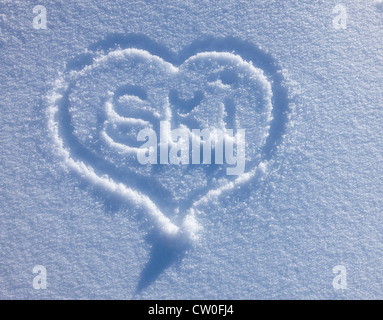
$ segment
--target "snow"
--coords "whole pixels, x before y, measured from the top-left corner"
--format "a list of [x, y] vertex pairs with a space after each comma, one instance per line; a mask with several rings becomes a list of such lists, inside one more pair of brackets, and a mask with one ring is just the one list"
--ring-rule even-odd
[[[35, 1], [1, 1], [0, 8], [1, 101], [0, 160], [0, 299], [382, 299], [383, 266], [382, 225], [383, 157], [382, 120], [383, 28], [382, 1], [241, 1], [237, 0], [209, 1], [43, 1], [47, 11], [47, 29], [35, 30], [33, 25]], [[227, 165], [140, 165], [135, 156], [140, 144], [136, 139], [138, 131], [148, 127], [158, 130], [160, 121], [166, 121], [171, 128], [202, 129], [246, 129], [246, 170], [239, 176], [226, 176]], [[33, 269], [38, 264], [47, 269], [47, 289], [33, 289]], [[335, 29], [333, 7], [342, 3], [347, 9], [347, 29]], [[335, 290], [333, 267], [343, 265], [347, 271], [347, 289]]]

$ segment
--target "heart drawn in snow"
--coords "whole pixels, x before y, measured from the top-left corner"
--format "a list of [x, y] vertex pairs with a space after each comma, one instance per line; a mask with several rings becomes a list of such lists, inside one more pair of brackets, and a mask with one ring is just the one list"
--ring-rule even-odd
[[[276, 118], [275, 105], [281, 106], [283, 101], [274, 98], [275, 86], [280, 84], [278, 69], [268, 56], [258, 49], [232, 39], [222, 39], [191, 46], [177, 55], [159, 48], [155, 43], [141, 38], [135, 39], [130, 46], [125, 40], [121, 46], [109, 47], [104, 43], [69, 63], [67, 70], [56, 82], [49, 98], [49, 127], [53, 135], [57, 151], [67, 166], [92, 183], [142, 209], [152, 220], [154, 225], [165, 237], [185, 241], [195, 240], [201, 227], [197, 221], [198, 208], [202, 203], [219, 197], [221, 193], [234, 189], [238, 184], [245, 183], [265, 169], [265, 162], [277, 140], [273, 122], [282, 120]], [[238, 175], [227, 175], [227, 169], [234, 166], [229, 164], [204, 164], [140, 164], [137, 159], [137, 151], [144, 142], [137, 141], [137, 136], [141, 129], [149, 128], [156, 132], [160, 143], [160, 123], [167, 123], [171, 130], [181, 128], [190, 132], [194, 129], [216, 129], [222, 131], [244, 129], [246, 138], [245, 151], [245, 169]]]

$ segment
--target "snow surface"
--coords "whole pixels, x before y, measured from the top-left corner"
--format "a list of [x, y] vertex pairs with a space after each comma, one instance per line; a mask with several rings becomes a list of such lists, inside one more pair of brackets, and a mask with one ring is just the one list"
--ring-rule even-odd
[[[335, 1], [222, 1], [40, 1], [47, 8], [48, 30], [35, 30], [32, 26], [34, 1], [1, 0], [0, 7], [1, 102], [0, 133], [1, 152], [0, 157], [0, 299], [383, 299], [382, 179], [383, 173], [382, 105], [383, 63], [383, 1], [365, 0], [341, 1], [347, 9], [347, 29], [334, 29], [333, 24]], [[240, 176], [226, 176], [227, 165], [141, 166], [135, 159], [137, 132], [145, 127], [158, 128], [159, 121], [166, 121], [173, 129], [180, 127], [191, 129], [215, 127], [220, 130], [246, 128], [246, 171]], [[332, 285], [335, 265], [344, 265], [347, 270], [347, 290], [335, 290]], [[32, 285], [36, 264], [47, 268], [47, 290], [35, 290]]]

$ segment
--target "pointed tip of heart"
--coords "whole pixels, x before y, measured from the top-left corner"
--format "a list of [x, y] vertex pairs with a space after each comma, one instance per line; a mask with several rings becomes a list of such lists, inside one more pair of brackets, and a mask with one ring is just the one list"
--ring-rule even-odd
[[195, 217], [195, 213], [194, 209], [190, 209], [190, 213], [187, 215], [185, 217], [182, 224], [181, 231], [186, 238], [193, 242], [197, 241], [199, 237], [199, 233], [201, 232], [203, 228], [202, 227], [197, 221]]
[[197, 221], [195, 217], [195, 213], [194, 209], [190, 209], [188, 213], [185, 217], [180, 227], [173, 224], [169, 225], [168, 224], [166, 228], [162, 228], [163, 236], [174, 244], [178, 246], [186, 246], [193, 245], [199, 238], [200, 233], [203, 229], [201, 225]]

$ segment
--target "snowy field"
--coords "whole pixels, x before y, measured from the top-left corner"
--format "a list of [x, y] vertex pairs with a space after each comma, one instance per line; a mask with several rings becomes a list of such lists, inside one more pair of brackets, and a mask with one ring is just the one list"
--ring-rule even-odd
[[[383, 92], [383, 1], [365, 0], [321, 1], [277, 0], [167, 1], [106, 0], [62, 1], [0, 0], [0, 148], [0, 299], [383, 299]], [[192, 147], [204, 128], [216, 139], [210, 149]], [[155, 132], [153, 142], [147, 134]], [[150, 147], [142, 152], [142, 144]]]

